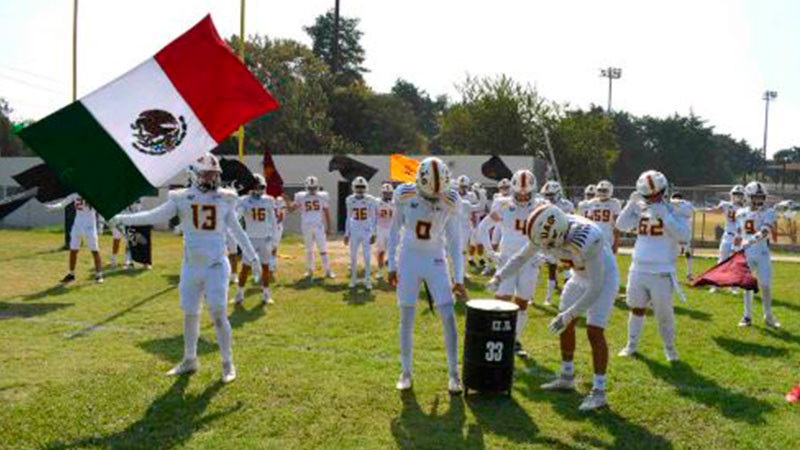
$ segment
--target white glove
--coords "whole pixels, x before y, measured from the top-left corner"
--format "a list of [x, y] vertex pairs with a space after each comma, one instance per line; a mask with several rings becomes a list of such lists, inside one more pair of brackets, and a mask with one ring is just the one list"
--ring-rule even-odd
[[548, 330], [551, 334], [555, 335], [559, 335], [565, 331], [568, 325], [572, 322], [572, 318], [566, 312], [562, 312], [555, 317], [548, 325]]
[[490, 292], [495, 293], [499, 288], [501, 281], [496, 275], [489, 280], [487, 284], [487, 288]]

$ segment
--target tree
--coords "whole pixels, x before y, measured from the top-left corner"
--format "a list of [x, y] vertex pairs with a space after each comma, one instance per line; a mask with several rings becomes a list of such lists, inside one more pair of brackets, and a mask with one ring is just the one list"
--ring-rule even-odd
[[800, 162], [800, 147], [795, 146], [793, 147], [781, 150], [775, 153], [773, 157], [774, 161], [779, 164], [786, 163], [796, 162]]
[[447, 100], [446, 96], [440, 96], [436, 100], [432, 100], [428, 93], [418, 88], [412, 83], [402, 79], [398, 79], [392, 89], [392, 94], [396, 97], [407, 103], [411, 108], [415, 116], [417, 130], [424, 138], [427, 143], [432, 143], [439, 133], [441, 128], [440, 124], [442, 115], [447, 105]]
[[563, 183], [567, 185], [583, 185], [596, 182], [609, 177], [613, 165], [619, 153], [617, 140], [614, 134], [613, 120], [596, 108], [589, 111], [577, 110], [568, 111], [556, 122], [551, 138], [556, 160]]
[[[363, 33], [358, 28], [360, 18], [349, 18], [340, 16], [339, 21], [338, 71], [335, 75], [337, 84], [344, 85], [363, 82], [362, 74], [368, 71], [363, 65], [365, 58], [365, 52], [360, 42]], [[334, 24], [335, 19], [333, 10], [331, 9], [323, 15], [317, 16], [314, 25], [303, 27], [304, 31], [311, 37], [313, 43], [312, 50], [314, 54], [328, 65], [331, 70], [334, 66], [335, 51]]]
[[13, 113], [13, 109], [5, 98], [0, 97], [0, 156], [32, 156], [35, 154], [27, 147], [23, 143], [14, 133], [14, 128], [16, 124], [10, 119], [10, 115]]

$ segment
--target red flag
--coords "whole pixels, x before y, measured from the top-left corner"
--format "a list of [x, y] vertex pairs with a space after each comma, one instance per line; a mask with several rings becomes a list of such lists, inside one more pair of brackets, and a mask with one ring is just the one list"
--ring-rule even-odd
[[274, 197], [282, 196], [284, 192], [283, 185], [283, 180], [278, 171], [275, 165], [271, 155], [268, 151], [265, 151], [263, 161], [263, 174], [267, 182], [267, 194]]
[[752, 274], [747, 263], [744, 251], [738, 251], [730, 257], [714, 266], [703, 274], [692, 283], [693, 288], [708, 285], [720, 287], [739, 287], [746, 290], [752, 290], [758, 293], [758, 281]]

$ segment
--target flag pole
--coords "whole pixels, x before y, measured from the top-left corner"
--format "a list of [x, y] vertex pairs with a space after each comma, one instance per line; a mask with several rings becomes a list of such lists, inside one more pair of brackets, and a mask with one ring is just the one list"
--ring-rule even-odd
[[[241, 0], [240, 17], [240, 39], [239, 58], [244, 64], [245, 46], [245, 0]], [[238, 132], [238, 157], [240, 162], [243, 162], [244, 150], [244, 126], [240, 125]]]
[[73, 21], [72, 64], [72, 100], [74, 103], [77, 99], [77, 30], [78, 8], [78, 0], [74, 0], [73, 11]]

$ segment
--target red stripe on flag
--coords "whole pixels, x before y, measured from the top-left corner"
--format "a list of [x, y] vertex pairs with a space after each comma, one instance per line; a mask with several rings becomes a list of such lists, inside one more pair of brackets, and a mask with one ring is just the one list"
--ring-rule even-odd
[[214, 140], [220, 143], [241, 125], [278, 108], [279, 104], [239, 60], [230, 47], [220, 38], [209, 15], [185, 33], [157, 53], [155, 59]]
[[747, 263], [744, 251], [738, 251], [730, 257], [714, 266], [699, 277], [692, 284], [693, 288], [708, 285], [720, 287], [739, 287], [746, 290], [752, 290], [758, 293], [758, 281], [752, 274]]

